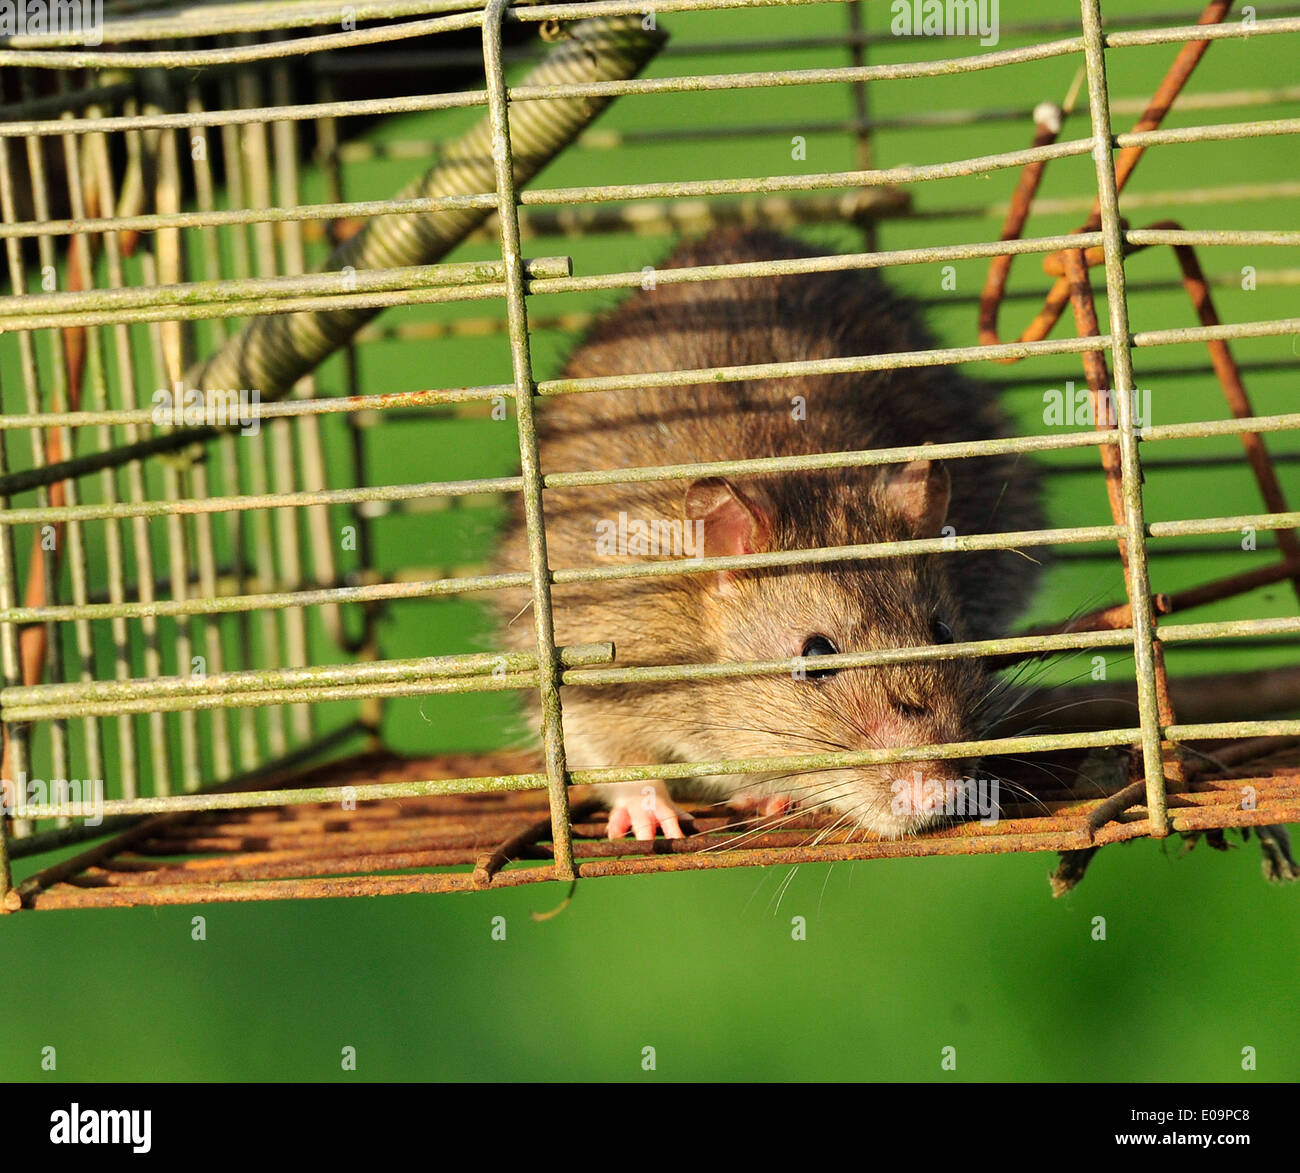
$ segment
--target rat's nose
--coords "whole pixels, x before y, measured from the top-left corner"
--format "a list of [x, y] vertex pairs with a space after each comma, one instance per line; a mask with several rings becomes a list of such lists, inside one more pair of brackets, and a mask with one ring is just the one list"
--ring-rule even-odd
[[936, 760], [898, 764], [899, 768], [891, 787], [891, 810], [901, 818], [915, 817], [932, 818], [951, 813], [956, 806], [957, 792], [963, 784], [953, 761]]

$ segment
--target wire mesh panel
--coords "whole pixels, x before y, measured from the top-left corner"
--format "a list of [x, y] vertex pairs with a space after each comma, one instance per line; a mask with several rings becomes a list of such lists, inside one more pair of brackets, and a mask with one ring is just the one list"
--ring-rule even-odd
[[[1273, 454], [1300, 414], [1257, 411], [1245, 381], [1295, 369], [1289, 358], [1239, 363], [1228, 342], [1300, 337], [1297, 315], [1220, 322], [1213, 293], [1238, 281], [1198, 259], [1224, 249], [1285, 254], [1300, 232], [1233, 227], [1223, 209], [1300, 193], [1293, 177], [1126, 192], [1145, 150], [1182, 149], [1207, 178], [1223, 144], [1264, 138], [1288, 145], [1300, 119], [1205, 120], [1300, 99], [1290, 77], [1262, 78], [1234, 91], [1182, 91], [1214, 42], [1293, 42], [1300, 15], [1230, 18], [1231, 3], [1137, 18], [1082, 0], [1079, 16], [1019, 25], [950, 28], [902, 27], [868, 32], [860, 4], [685, 0], [511, 6], [374, 2], [344, 19], [316, 4], [215, 5], [170, 16], [109, 3], [101, 28], [11, 37], [1, 51], [0, 210], [8, 293], [0, 298], [0, 655], [6, 796], [0, 875], [6, 909], [457, 889], [621, 873], [904, 855], [1046, 850], [1069, 852], [1058, 879], [1068, 885], [1097, 846], [1124, 839], [1257, 826], [1273, 875], [1293, 870], [1280, 824], [1299, 818], [1294, 606], [1264, 615], [1258, 591], [1300, 581], [1300, 548], [1283, 483], [1296, 454]], [[983, 638], [806, 655], [628, 662], [608, 635], [558, 644], [554, 594], [574, 586], [779, 569], [807, 576], [840, 565], [1002, 552], [1118, 585], [1116, 598], [1075, 592], [1066, 617]], [[1086, 492], [1104, 511], [1085, 523], [850, 544], [572, 566], [548, 556], [548, 504], [576, 489], [875, 470], [998, 457], [1040, 467], [1054, 501]], [[992, 361], [1054, 372], [1001, 379], [1038, 404], [1013, 435], [675, 463], [548, 469], [538, 441], [550, 405], [678, 387], [860, 376]], [[569, 761], [565, 694], [970, 661], [1008, 673], [1067, 666], [1027, 717], [935, 744], [814, 747], [783, 725], [781, 751], [721, 760]], [[547, 373], [604, 306], [630, 292], [859, 271], [945, 273], [930, 309], [961, 311], [957, 345], [614, 374]], [[898, 840], [802, 809], [764, 820], [694, 804], [695, 835], [652, 843], [607, 840], [600, 786], [792, 775], [980, 759], [1007, 785], [997, 811]], [[430, 703], [535, 695], [533, 752], [406, 753], [392, 730]], [[719, 227], [832, 228], [857, 242], [836, 252], [657, 267], [639, 241]], [[974, 71], [1060, 66], [1077, 80], [1060, 106], [1038, 92], [996, 110], [920, 102], [903, 114], [874, 114], [876, 87], [908, 84], [946, 95]], [[523, 561], [428, 566], [423, 536], [508, 500], [517, 502]], [[1250, 506], [1197, 518], [1150, 489], [1183, 469], [1209, 470]], [[790, 173], [709, 175], [709, 143], [749, 138], [790, 143]], [[747, 120], [746, 96], [779, 88], [838, 95], [848, 117]], [[531, 637], [509, 647], [491, 632], [466, 651], [467, 600], [517, 597]], [[1165, 666], [1186, 648], [1257, 649], [1261, 670], [1197, 677]], [[895, 129], [936, 131], [936, 162], [877, 166], [880, 143]], [[1001, 195], [973, 209], [926, 203], [945, 181], [984, 175]], [[1149, 92], [1111, 94], [1107, 61], [1137, 51], [1152, 55]], [[927, 217], [953, 228], [955, 242], [885, 249], [888, 226]], [[1186, 292], [1184, 320], [1144, 322], [1132, 293], [1171, 285]], [[1161, 390], [1162, 423], [1143, 395], [1209, 369], [1222, 391], [1217, 407]], [[670, 25], [700, 11], [725, 16], [733, 36], [676, 43]], [[659, 147], [684, 152], [690, 177], [666, 180], [624, 161]], [[761, 53], [795, 48], [835, 58], [812, 68], [745, 69]], [[393, 655], [386, 624], [428, 623], [421, 656]], [[92, 840], [98, 844], [15, 882], [13, 862]], [[1130, 285], [1127, 256], [1173, 252], [1166, 276]], [[817, 135], [847, 148], [852, 167], [820, 170], [805, 153]], [[1294, 289], [1295, 270], [1251, 265], [1240, 288]], [[421, 386], [393, 386], [391, 356], [419, 347]], [[1226, 226], [1198, 230], [1154, 217], [1204, 205]], [[945, 274], [988, 262], [983, 293], [965, 297]], [[996, 134], [1002, 150], [962, 155], [963, 126]], [[1045, 175], [1069, 166], [1071, 195], [1039, 194]], [[1236, 613], [1193, 623], [1180, 613], [1229, 600]], [[1132, 655], [1132, 681], [1105, 679], [1109, 654]], [[869, 62], [882, 45], [919, 47], [914, 60]], [[406, 432], [428, 426], [429, 442], [408, 460]], [[1235, 548], [1253, 552], [1249, 569], [1221, 572]], [[412, 131], [410, 118], [439, 119], [436, 139]], [[1038, 217], [1061, 219], [1061, 231], [1032, 236]], [[923, 60], [920, 36], [933, 32], [942, 52]], [[1042, 303], [1020, 336], [1006, 324]]]

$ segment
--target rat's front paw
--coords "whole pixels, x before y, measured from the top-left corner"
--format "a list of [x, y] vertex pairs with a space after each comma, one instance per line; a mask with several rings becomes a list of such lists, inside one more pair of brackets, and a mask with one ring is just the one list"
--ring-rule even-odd
[[653, 840], [661, 828], [666, 838], [683, 838], [682, 822], [691, 824], [691, 816], [675, 804], [662, 784], [639, 783], [611, 788], [614, 792], [609, 799], [610, 807], [606, 835], [610, 839], [622, 838], [631, 831], [637, 840]]

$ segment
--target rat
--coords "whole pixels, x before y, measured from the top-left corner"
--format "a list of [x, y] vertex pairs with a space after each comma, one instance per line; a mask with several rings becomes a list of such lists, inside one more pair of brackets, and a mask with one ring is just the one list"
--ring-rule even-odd
[[[804, 657], [995, 638], [1028, 603], [1041, 564], [1016, 550], [921, 555], [551, 586], [557, 645], [613, 641], [617, 665], [695, 664]], [[542, 498], [550, 569], [902, 541], [943, 535], [1031, 530], [1044, 525], [1036, 473], [1013, 455], [812, 471], [546, 489]], [[557, 395], [537, 402], [539, 458], [543, 474], [921, 445], [1005, 436], [1009, 425], [993, 387], [944, 366]], [[966, 741], [984, 729], [996, 679], [970, 658], [763, 676], [561, 689], [569, 769], [780, 756]], [[580, 378], [932, 349], [936, 344], [913, 302], [895, 292], [873, 269], [670, 284], [650, 281], [595, 324], [569, 358], [563, 376]], [[674, 800], [692, 792], [769, 816], [801, 809], [829, 813], [845, 826], [892, 837], [918, 832], [944, 817], [933, 783], [974, 768], [974, 763], [938, 759], [770, 776], [742, 775], [589, 787], [609, 807], [608, 836], [680, 837], [689, 818]], [[767, 230], [723, 229], [677, 248], [661, 269], [819, 256], [799, 241]], [[494, 591], [503, 644], [535, 651], [529, 590]], [[517, 500], [495, 563], [499, 572], [528, 569], [522, 503]]]

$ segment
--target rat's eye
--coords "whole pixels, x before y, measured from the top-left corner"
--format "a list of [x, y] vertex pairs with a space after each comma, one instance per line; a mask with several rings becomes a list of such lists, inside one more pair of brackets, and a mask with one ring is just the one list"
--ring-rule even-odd
[[936, 619], [932, 623], [932, 634], [934, 641], [938, 644], [949, 644], [953, 643], [955, 638], [952, 630], [945, 622]]
[[[824, 635], [812, 635], [806, 640], [801, 651], [801, 656], [809, 657], [838, 654], [838, 650], [832, 641]], [[835, 675], [838, 670], [833, 668], [816, 670], [810, 668], [806, 672], [806, 676], [811, 679], [822, 679]]]

